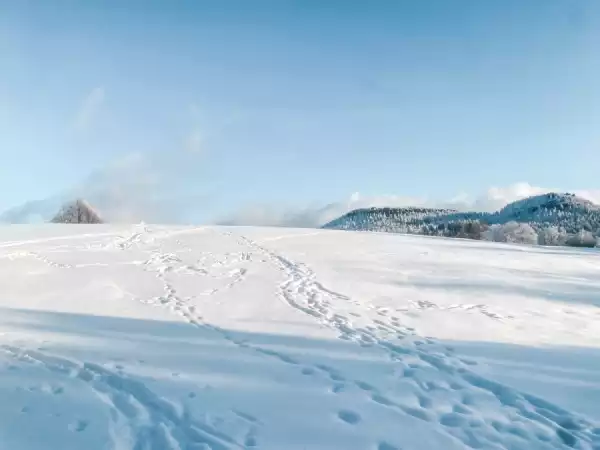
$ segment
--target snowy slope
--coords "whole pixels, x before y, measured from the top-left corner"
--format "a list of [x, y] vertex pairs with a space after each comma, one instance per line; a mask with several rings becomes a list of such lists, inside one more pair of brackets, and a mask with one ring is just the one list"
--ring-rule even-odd
[[600, 449], [600, 253], [588, 250], [537, 248], [413, 236], [290, 229], [81, 226], [50, 225], [3, 228], [0, 234], [0, 449], [161, 449], [374, 449]]

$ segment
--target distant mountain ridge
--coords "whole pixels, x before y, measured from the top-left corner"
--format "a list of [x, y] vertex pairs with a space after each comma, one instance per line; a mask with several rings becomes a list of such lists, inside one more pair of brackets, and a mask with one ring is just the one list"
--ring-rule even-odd
[[[323, 228], [332, 229], [408, 233], [445, 236], [473, 237], [487, 226], [500, 225], [515, 222], [528, 224], [537, 232], [549, 228], [555, 228], [567, 235], [573, 235], [582, 232], [589, 232], [596, 236], [600, 235], [600, 206], [588, 200], [569, 193], [556, 193], [552, 192], [527, 198], [510, 203], [498, 211], [492, 213], [480, 212], [460, 212], [448, 209], [416, 208], [371, 208], [354, 210], [324, 225]], [[466, 229], [465, 224], [470, 224]]]

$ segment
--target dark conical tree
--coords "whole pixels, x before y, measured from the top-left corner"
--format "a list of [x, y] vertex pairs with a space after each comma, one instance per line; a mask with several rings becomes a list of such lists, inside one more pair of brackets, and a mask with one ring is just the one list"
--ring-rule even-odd
[[76, 201], [64, 205], [59, 212], [51, 221], [53, 223], [86, 224], [101, 224], [103, 221], [95, 210], [85, 200], [77, 199]]

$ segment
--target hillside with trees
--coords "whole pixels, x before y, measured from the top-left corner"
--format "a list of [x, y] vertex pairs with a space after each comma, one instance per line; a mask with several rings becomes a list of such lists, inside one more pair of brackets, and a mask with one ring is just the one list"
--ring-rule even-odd
[[414, 208], [371, 208], [354, 210], [325, 225], [324, 228], [333, 229], [416, 234], [474, 239], [481, 239], [499, 242], [508, 242], [545, 245], [563, 245], [581, 247], [592, 247], [599, 245], [600, 231], [600, 206], [572, 194], [549, 193], [516, 201], [493, 213], [477, 212], [460, 212], [448, 209]]

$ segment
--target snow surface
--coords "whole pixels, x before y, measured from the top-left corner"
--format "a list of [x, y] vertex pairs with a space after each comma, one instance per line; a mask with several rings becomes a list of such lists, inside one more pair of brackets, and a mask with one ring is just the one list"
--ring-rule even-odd
[[319, 230], [83, 225], [48, 225], [0, 228], [0, 448], [14, 450], [47, 449], [126, 450], [287, 449], [404, 450], [600, 448], [600, 252], [592, 250], [514, 246], [465, 240]]

